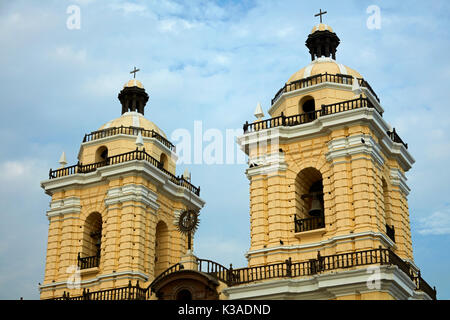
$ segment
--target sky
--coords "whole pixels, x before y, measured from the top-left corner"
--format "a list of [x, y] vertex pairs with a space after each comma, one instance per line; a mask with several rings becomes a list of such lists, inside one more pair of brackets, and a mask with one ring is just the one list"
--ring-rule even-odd
[[[50, 168], [57, 168], [60, 155], [65, 150], [69, 164], [76, 164], [80, 144], [85, 133], [97, 130], [102, 124], [120, 116], [121, 108], [117, 96], [134, 66], [141, 70], [137, 75], [150, 96], [145, 116], [162, 128], [169, 138], [180, 128], [193, 133], [195, 124], [201, 123], [203, 132], [212, 129], [225, 133], [227, 129], [240, 130], [245, 121], [253, 121], [256, 104], [260, 101], [266, 116], [272, 98], [292, 74], [310, 63], [310, 56], [304, 44], [308, 34], [319, 21], [314, 16], [320, 9], [328, 11], [323, 21], [331, 26], [341, 39], [337, 54], [337, 61], [359, 71], [377, 93], [385, 110], [384, 117], [407, 143], [416, 162], [407, 175], [410, 189], [409, 205], [414, 257], [426, 282], [437, 287], [439, 299], [450, 299], [450, 254], [448, 248], [450, 237], [450, 171], [447, 166], [450, 162], [450, 61], [447, 57], [450, 47], [450, 2], [446, 0], [422, 1], [363, 0], [321, 1], [284, 0], [280, 1], [205, 1], [201, 0], [175, 1], [60, 0], [32, 1], [0, 1], [0, 139], [0, 299], [39, 299], [38, 283], [43, 281], [48, 227], [47, 211], [50, 199], [40, 187], [40, 182], [46, 179]], [[245, 254], [249, 248], [249, 184], [245, 174], [246, 164], [208, 164], [201, 161], [196, 164], [179, 164], [176, 174], [181, 174], [186, 167], [191, 171], [193, 184], [201, 186], [201, 196], [207, 202], [200, 214], [200, 227], [195, 236], [195, 255], [239, 268], [246, 265]], [[370, 24], [373, 6], [379, 9], [379, 25]], [[74, 8], [79, 11], [79, 20], [74, 20]]]

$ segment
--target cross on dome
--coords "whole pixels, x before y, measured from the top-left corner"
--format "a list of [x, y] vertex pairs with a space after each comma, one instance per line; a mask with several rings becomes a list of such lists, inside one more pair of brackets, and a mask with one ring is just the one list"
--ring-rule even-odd
[[141, 70], [139, 69], [138, 69], [135, 67], [134, 66], [134, 70], [129, 73], [131, 74], [132, 73], [135, 80], [136, 73], [139, 71]]
[[314, 16], [316, 17], [320, 16], [320, 23], [322, 23], [322, 15], [328, 14], [327, 13], [327, 11], [322, 12], [321, 8], [320, 11], [320, 12]]

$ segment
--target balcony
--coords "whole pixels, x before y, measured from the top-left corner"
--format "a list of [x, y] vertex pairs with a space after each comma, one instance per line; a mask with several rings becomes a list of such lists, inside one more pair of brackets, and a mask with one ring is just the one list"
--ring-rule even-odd
[[142, 128], [134, 127], [133, 126], [127, 127], [122, 126], [120, 127], [113, 127], [97, 131], [92, 132], [84, 136], [83, 143], [97, 140], [103, 138], [120, 134], [137, 136], [140, 132], [143, 137], [153, 138], [157, 140], [165, 146], [170, 150], [175, 152], [175, 146], [168, 140], [154, 130], [146, 130]]
[[99, 254], [94, 256], [84, 257], [82, 259], [80, 253], [78, 253], [77, 262], [77, 264], [80, 269], [81, 270], [88, 269], [92, 268], [99, 267], [100, 260], [100, 256]]
[[[330, 74], [326, 73], [316, 75], [303, 79], [298, 80], [287, 84], [276, 93], [275, 97], [271, 100], [271, 105], [274, 105], [281, 97], [284, 93], [293, 91], [309, 87], [322, 83], [336, 83], [340, 84], [353, 85], [354, 80], [352, 76], [341, 74]], [[368, 89], [378, 102], [380, 101], [378, 97], [368, 82], [361, 78], [358, 78], [359, 85]]]
[[[290, 116], [285, 116], [283, 113], [277, 117], [252, 123], [246, 122], [243, 126], [244, 134], [255, 132], [278, 127], [285, 126], [291, 127], [312, 122], [320, 117], [357, 109], [362, 108], [372, 108], [376, 110], [370, 100], [361, 96], [359, 98], [328, 105], [322, 105], [321, 110]], [[401, 143], [407, 150], [408, 145], [404, 142], [397, 133], [394, 128], [392, 132], [387, 130], [386, 134], [394, 143]]]
[[298, 233], [310, 231], [324, 228], [325, 226], [325, 221], [324, 217], [312, 217], [314, 218], [299, 219], [295, 218], [294, 222], [295, 224], [295, 233]]
[[[208, 260], [198, 259], [198, 271], [208, 274], [223, 282], [229, 286], [234, 286], [272, 279], [279, 278], [290, 278], [309, 277], [309, 276], [333, 271], [371, 265], [387, 265], [396, 266], [409, 277], [416, 286], [416, 290], [426, 293], [431, 299], [436, 300], [437, 293], [436, 289], [431, 287], [421, 276], [420, 271], [416, 273], [409, 263], [404, 261], [389, 249], [385, 249], [381, 248], [325, 256], [321, 256], [319, 251], [316, 259], [312, 259], [293, 263], [290, 258], [284, 262], [260, 266], [235, 269], [231, 266], [227, 268], [215, 262]], [[146, 288], [141, 288], [138, 281], [135, 286], [132, 286], [130, 281], [128, 286], [119, 288], [91, 292], [84, 290], [82, 296], [71, 297], [64, 292], [63, 297], [56, 298], [53, 300], [143, 300], [150, 299], [152, 294], [152, 289], [157, 282], [169, 275], [185, 268], [179, 263], [173, 265], [161, 274]]]
[[50, 169], [49, 174], [49, 179], [53, 179], [76, 174], [85, 174], [96, 171], [99, 168], [126, 162], [140, 160], [145, 161], [152, 165], [168, 176], [171, 182], [179, 186], [184, 187], [198, 196], [200, 196], [200, 187], [196, 187], [182, 177], [178, 177], [163, 168], [163, 164], [145, 152], [145, 150], [137, 150], [133, 151], [108, 157], [103, 161], [84, 165], [80, 163], [67, 167], [55, 170]]

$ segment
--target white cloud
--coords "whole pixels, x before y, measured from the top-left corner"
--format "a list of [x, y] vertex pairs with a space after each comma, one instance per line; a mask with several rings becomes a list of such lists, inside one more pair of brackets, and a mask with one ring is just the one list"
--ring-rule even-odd
[[450, 234], [450, 206], [440, 211], [437, 211], [428, 217], [419, 219], [420, 224], [419, 227], [419, 233], [423, 235], [445, 235]]
[[87, 58], [87, 54], [86, 49], [74, 49], [73, 47], [69, 46], [60, 46], [55, 48], [51, 55], [55, 58], [59, 60], [74, 63], [74, 62], [78, 63], [82, 63], [86, 62]]
[[170, 18], [168, 19], [163, 19], [158, 22], [158, 29], [162, 32], [171, 32], [177, 34], [185, 30], [189, 30], [202, 25], [201, 23], [193, 22], [188, 21], [188, 20], [176, 18]]
[[128, 80], [122, 73], [111, 73], [107, 74], [103, 73], [94, 77], [89, 77], [82, 85], [82, 92], [90, 96], [101, 97], [110, 97], [118, 94], [121, 89], [123, 84]]
[[109, 6], [114, 10], [122, 11], [125, 14], [141, 13], [140, 14], [147, 12], [147, 7], [144, 5], [139, 4], [130, 2], [116, 2], [118, 3], [113, 3]]
[[30, 176], [35, 177], [36, 173], [41, 167], [36, 160], [26, 159], [28, 160], [11, 160], [0, 163], [0, 183], [8, 183], [22, 179], [29, 179]]

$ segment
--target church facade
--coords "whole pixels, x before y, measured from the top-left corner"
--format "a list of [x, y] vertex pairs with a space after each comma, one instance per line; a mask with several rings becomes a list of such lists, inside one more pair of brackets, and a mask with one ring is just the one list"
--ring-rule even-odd
[[49, 179], [41, 182], [43, 189], [52, 197], [48, 213], [49, 229], [45, 276], [40, 289], [42, 299], [148, 299], [152, 300], [283, 299], [396, 299], [436, 299], [436, 292], [421, 276], [419, 267], [414, 264], [407, 197], [410, 191], [406, 177], [414, 162], [407, 145], [385, 119], [380, 100], [367, 81], [356, 71], [335, 61], [340, 39], [329, 25], [321, 23], [313, 28], [306, 41], [312, 63], [293, 74], [275, 96], [268, 111], [270, 118], [266, 119], [260, 106], [255, 112], [256, 121], [244, 124], [243, 133], [236, 141], [248, 157], [249, 166], [246, 172], [250, 187], [250, 248], [246, 255], [249, 265], [242, 268], [225, 267], [213, 261], [196, 258], [191, 249], [198, 214], [205, 202], [200, 196], [200, 188], [192, 184], [188, 173], [176, 177], [176, 150], [162, 130], [143, 116], [149, 98], [142, 84], [136, 79], [129, 80], [119, 94], [123, 114], [84, 137], [76, 164], [67, 168], [62, 160], [60, 169], [50, 170]]

